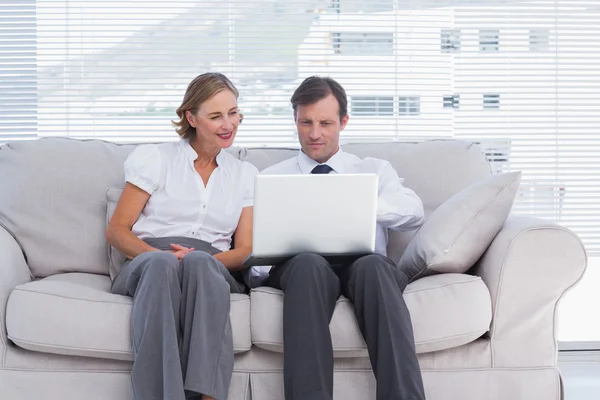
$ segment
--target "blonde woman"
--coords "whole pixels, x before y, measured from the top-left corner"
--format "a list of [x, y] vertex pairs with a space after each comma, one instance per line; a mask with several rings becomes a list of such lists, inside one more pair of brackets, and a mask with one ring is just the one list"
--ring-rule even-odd
[[233, 368], [233, 345], [230, 318], [230, 293], [241, 293], [245, 290], [238, 275], [244, 259], [251, 253], [253, 189], [257, 169], [249, 163], [240, 161], [224, 150], [232, 145], [242, 118], [237, 106], [238, 90], [223, 74], [209, 73], [198, 76], [190, 83], [177, 113], [180, 119], [175, 124], [181, 139], [177, 142], [138, 146], [125, 161], [125, 187], [107, 230], [108, 242], [129, 258], [121, 268], [112, 285], [112, 293], [133, 297], [132, 330], [134, 361], [131, 378], [135, 400], [161, 399], [182, 400], [188, 398], [226, 400]]

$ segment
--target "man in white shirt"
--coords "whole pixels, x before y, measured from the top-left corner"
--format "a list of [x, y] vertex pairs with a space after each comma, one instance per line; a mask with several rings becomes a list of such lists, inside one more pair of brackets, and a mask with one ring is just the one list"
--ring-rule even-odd
[[411, 319], [402, 294], [408, 282], [407, 278], [386, 255], [387, 229], [410, 230], [418, 228], [423, 222], [423, 203], [413, 191], [403, 186], [403, 182], [388, 161], [371, 158], [362, 159], [342, 151], [339, 145], [339, 137], [349, 120], [345, 90], [331, 78], [309, 77], [298, 87], [291, 98], [301, 149], [298, 156], [268, 168], [263, 173], [267, 174], [378, 173], [379, 179], [377, 218], [376, 254], [365, 256], [348, 265], [331, 265], [319, 254], [301, 254], [273, 268], [266, 284], [284, 291], [284, 380], [286, 400], [331, 400], [333, 395], [333, 353], [329, 325], [338, 297], [342, 294], [352, 302], [360, 329], [366, 342], [372, 367], [377, 380], [377, 400], [425, 400], [424, 388], [415, 350]]

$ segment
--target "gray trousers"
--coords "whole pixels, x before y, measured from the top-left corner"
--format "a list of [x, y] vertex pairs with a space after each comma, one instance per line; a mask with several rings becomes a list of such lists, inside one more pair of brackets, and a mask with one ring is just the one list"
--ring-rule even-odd
[[321, 256], [314, 254], [300, 254], [271, 270], [267, 285], [284, 290], [283, 332], [284, 336], [284, 384], [286, 400], [331, 400], [333, 395], [333, 351], [329, 326], [338, 297], [342, 294], [352, 302], [360, 330], [366, 342], [371, 363], [377, 382], [376, 400], [425, 400], [422, 378], [416, 354], [411, 319], [402, 294], [409, 279], [387, 258], [376, 254], [362, 257], [346, 265], [333, 266]]
[[134, 362], [131, 375], [134, 397], [138, 400], [182, 400], [188, 398], [199, 399], [203, 393], [219, 400], [227, 400], [234, 360], [232, 330], [229, 316], [230, 308], [230, 293], [243, 293], [243, 285], [236, 281], [225, 267], [211, 255], [220, 251], [202, 241], [182, 238], [160, 238], [146, 241], [158, 249], [168, 249], [170, 242], [192, 247], [198, 250], [188, 253], [180, 262], [173, 254], [164, 251], [144, 253], [125, 263], [113, 282], [112, 293], [134, 297], [131, 322]]

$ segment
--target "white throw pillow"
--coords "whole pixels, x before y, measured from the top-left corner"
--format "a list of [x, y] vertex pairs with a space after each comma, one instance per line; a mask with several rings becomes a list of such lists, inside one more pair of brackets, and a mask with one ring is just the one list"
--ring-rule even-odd
[[[108, 246], [109, 264], [109, 271], [111, 279], [114, 279], [120, 270], [122, 263], [127, 259], [118, 250], [109, 244]], [[106, 223], [107, 227], [111, 217], [114, 212], [119, 199], [124, 188], [109, 188], [106, 192], [107, 208]]]
[[493, 176], [478, 182], [464, 189], [450, 198], [436, 209], [428, 218], [410, 242], [397, 265], [407, 276], [410, 281], [435, 273], [464, 273], [480, 258], [504, 224], [510, 212], [520, 184], [521, 172], [512, 172]]

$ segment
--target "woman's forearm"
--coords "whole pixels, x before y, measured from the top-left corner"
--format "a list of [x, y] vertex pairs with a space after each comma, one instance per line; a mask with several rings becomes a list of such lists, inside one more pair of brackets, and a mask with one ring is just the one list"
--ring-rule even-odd
[[237, 248], [214, 255], [215, 258], [223, 264], [228, 270], [233, 271], [239, 270], [244, 268], [243, 263], [250, 254], [251, 252], [251, 248], [247, 248], [241, 247], [242, 248]]
[[122, 254], [131, 259], [135, 258], [137, 255], [152, 251], [157, 251], [159, 250], [151, 246], [150, 246], [140, 239], [128, 229], [126, 227], [116, 226], [107, 228], [107, 241]]

